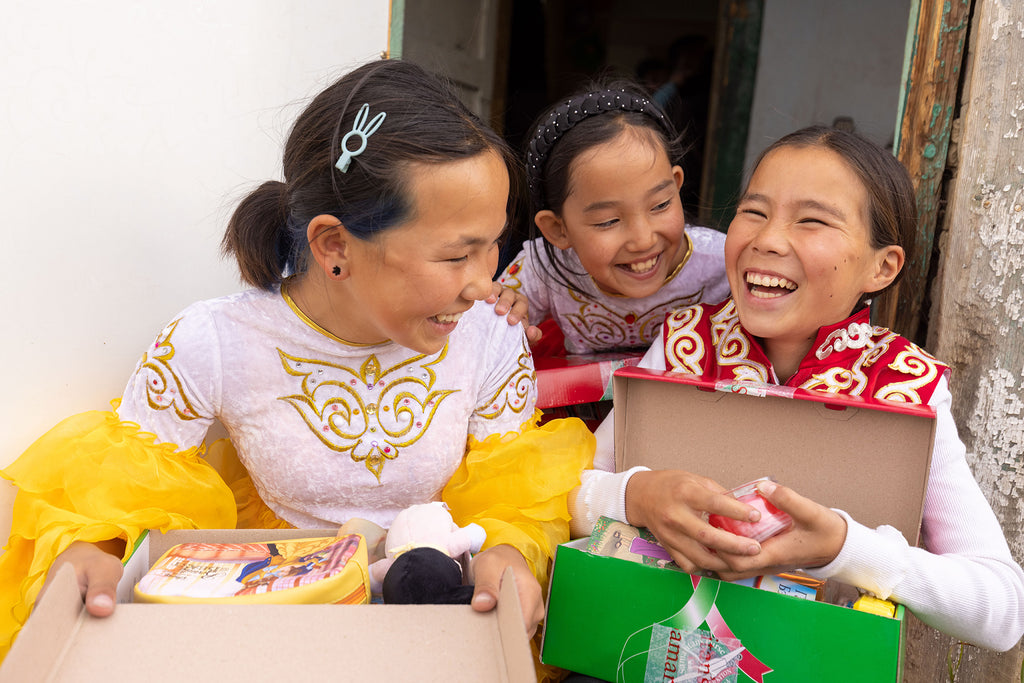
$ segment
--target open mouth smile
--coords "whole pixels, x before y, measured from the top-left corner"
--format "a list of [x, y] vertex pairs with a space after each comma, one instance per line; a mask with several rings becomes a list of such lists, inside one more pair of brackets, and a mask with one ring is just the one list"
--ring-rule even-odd
[[766, 299], [784, 296], [797, 289], [798, 285], [782, 277], [765, 275], [758, 273], [747, 273], [745, 278], [748, 290], [753, 297]]

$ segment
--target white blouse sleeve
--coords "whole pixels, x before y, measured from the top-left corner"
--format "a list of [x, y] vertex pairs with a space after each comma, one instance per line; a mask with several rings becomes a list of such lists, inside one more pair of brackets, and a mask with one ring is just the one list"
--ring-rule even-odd
[[951, 412], [951, 397], [946, 380], [942, 378], [930, 402], [937, 414], [936, 432], [922, 525], [922, 548], [912, 547], [897, 530], [886, 525], [873, 530], [860, 524], [841, 511], [848, 523], [847, 540], [834, 562], [808, 572], [820, 578], [832, 578], [858, 587], [878, 597], [891, 599], [908, 607], [920, 620], [953, 637], [1001, 652], [1014, 647], [1024, 633], [1024, 573], [1012, 556], [999, 523], [974, 478], [965, 459], [965, 445], [960, 441]]
[[[570, 497], [570, 511], [572, 518], [570, 524], [571, 535], [575, 538], [589, 535], [599, 517], [604, 516], [627, 523], [625, 504], [626, 488], [630, 477], [636, 472], [650, 469], [640, 466], [621, 472], [615, 472], [614, 438], [614, 409], [608, 414], [594, 434], [597, 442], [594, 460], [594, 469], [583, 471], [581, 478], [581, 484], [575, 495]], [[662, 331], [658, 335], [637, 366], [655, 370], [666, 370]]]

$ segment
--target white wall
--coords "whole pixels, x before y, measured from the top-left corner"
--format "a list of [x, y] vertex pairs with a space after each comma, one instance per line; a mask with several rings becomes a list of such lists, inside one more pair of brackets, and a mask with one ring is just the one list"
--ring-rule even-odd
[[746, 158], [746, 169], [763, 148], [778, 138], [803, 126], [814, 124], [831, 124], [836, 116], [851, 116], [858, 131], [881, 145], [891, 144], [896, 126], [897, 108], [911, 0], [863, 0], [845, 3], [816, 0], [765, 0], [760, 51]]
[[234, 264], [219, 259], [219, 241], [233, 204], [241, 194], [263, 180], [280, 177], [280, 146], [299, 105], [338, 75], [387, 50], [389, 1], [197, 0], [109, 0], [94, 3], [66, 0], [39, 2], [5, 2], [0, 23], [0, 203], [3, 266], [0, 270], [0, 359], [0, 466], [9, 463], [33, 440], [61, 418], [86, 409], [103, 409], [118, 395], [141, 353], [168, 320], [193, 300], [221, 295], [240, 288]]

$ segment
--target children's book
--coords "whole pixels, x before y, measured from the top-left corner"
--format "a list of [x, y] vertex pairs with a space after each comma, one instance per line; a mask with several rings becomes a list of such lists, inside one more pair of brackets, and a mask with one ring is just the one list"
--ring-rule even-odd
[[288, 540], [260, 543], [186, 543], [172, 547], [153, 566], [134, 588], [135, 600], [139, 602], [183, 603], [325, 603], [360, 604], [369, 602], [368, 558], [365, 539], [360, 534], [348, 534], [344, 536]]

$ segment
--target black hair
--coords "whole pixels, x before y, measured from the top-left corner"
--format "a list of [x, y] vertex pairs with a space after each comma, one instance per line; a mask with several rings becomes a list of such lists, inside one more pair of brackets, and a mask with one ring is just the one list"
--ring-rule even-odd
[[[372, 61], [346, 74], [315, 97], [294, 122], [284, 148], [283, 163], [284, 181], [266, 181], [241, 201], [229, 222], [222, 244], [223, 252], [235, 255], [244, 282], [266, 289], [280, 282], [287, 275], [306, 271], [310, 255], [306, 232], [310, 219], [323, 214], [334, 216], [351, 234], [367, 240], [410, 219], [413, 208], [409, 194], [409, 167], [418, 163], [442, 163], [469, 158], [489, 150], [499, 155], [509, 172], [510, 196], [506, 211], [511, 214], [516, 204], [511, 200], [522, 192], [522, 166], [505, 141], [467, 109], [452, 86], [415, 64], [398, 60]], [[359, 122], [372, 124], [380, 113], [386, 114], [382, 123], [366, 140], [366, 150], [352, 158], [344, 173], [336, 165], [344, 150], [342, 139], [353, 129], [364, 103], [369, 106]], [[357, 141], [349, 140], [347, 147], [351, 151], [358, 147]]]

